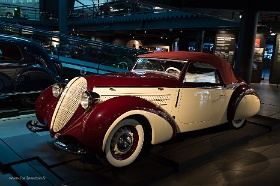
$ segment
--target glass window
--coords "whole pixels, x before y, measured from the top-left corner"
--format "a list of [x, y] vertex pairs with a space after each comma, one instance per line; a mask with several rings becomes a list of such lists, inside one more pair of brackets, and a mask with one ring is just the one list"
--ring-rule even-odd
[[1, 60], [20, 60], [22, 59], [22, 55], [18, 47], [14, 44], [6, 42], [0, 42], [0, 49], [2, 53], [1, 58]]
[[174, 60], [158, 59], [140, 58], [139, 58], [133, 70], [136, 71], [155, 71], [164, 73], [168, 73], [169, 75], [173, 75], [179, 78], [181, 71], [186, 63], [187, 62], [178, 61]]
[[184, 82], [205, 83], [220, 83], [220, 78], [218, 70], [213, 66], [212, 65], [203, 63], [196, 62], [194, 63], [190, 63], [187, 70], [184, 80]]

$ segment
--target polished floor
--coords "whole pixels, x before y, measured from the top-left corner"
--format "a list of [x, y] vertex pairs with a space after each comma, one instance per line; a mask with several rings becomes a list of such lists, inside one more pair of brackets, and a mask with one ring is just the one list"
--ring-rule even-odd
[[[203, 161], [194, 163], [190, 168], [191, 163], [184, 159], [181, 163], [183, 168], [178, 168], [174, 169], [175, 166], [168, 164], [167, 160], [175, 161], [180, 157], [189, 155], [193, 149], [199, 154], [201, 149], [207, 149], [209, 145], [217, 144], [221, 144], [221, 141], [231, 141], [227, 138], [231, 132], [216, 129], [212, 134], [203, 135], [183, 136], [183, 140], [179, 140], [172, 143], [157, 146], [153, 149], [153, 153], [147, 158], [128, 168], [117, 170], [109, 170], [94, 162], [88, 163], [62, 152], [51, 149], [45, 144], [50, 140], [48, 133], [43, 133], [39, 135], [30, 133], [25, 127], [24, 123], [28, 120], [35, 118], [33, 114], [24, 114], [24, 117], [13, 117], [0, 120], [0, 161], [4, 162], [3, 158], [4, 148], [8, 146], [20, 158], [7, 163], [8, 166], [0, 167], [0, 185], [6, 186], [35, 185], [67, 185], [71, 186], [80, 185], [97, 185], [95, 186], [120, 185], [181, 186], [213, 185], [264, 186], [280, 186], [280, 87], [266, 83], [268, 79], [264, 79], [261, 83], [251, 84], [259, 93], [262, 102], [260, 112], [257, 114], [262, 117], [262, 123], [266, 117], [268, 122], [273, 121], [275, 125], [268, 131], [262, 132], [258, 132], [258, 136], [241, 142], [237, 135], [246, 133], [245, 137], [256, 131], [249, 130], [258, 128], [258, 122], [251, 124], [238, 132], [233, 132], [231, 136], [237, 139], [238, 143], [231, 145], [226, 144], [222, 149], [214, 150], [215, 153], [204, 153]], [[43, 176], [35, 177], [43, 180], [20, 182], [20, 179], [32, 178], [32, 175], [38, 173]], [[178, 152], [170, 155], [171, 150]], [[216, 140], [219, 136], [223, 136], [220, 140]], [[160, 161], [164, 157], [164, 162]], [[187, 148], [192, 145], [195, 147]]]
[[208, 161], [193, 169], [179, 172], [152, 182], [147, 185], [154, 186], [196, 186], [200, 185], [207, 186], [250, 186], [280, 186], [280, 86], [268, 84], [265, 80], [259, 84], [250, 84], [259, 92], [261, 99], [261, 110], [258, 115], [266, 116], [277, 119], [279, 119], [279, 130], [276, 126], [272, 131], [250, 141], [247, 144], [239, 146], [228, 151], [217, 155]]

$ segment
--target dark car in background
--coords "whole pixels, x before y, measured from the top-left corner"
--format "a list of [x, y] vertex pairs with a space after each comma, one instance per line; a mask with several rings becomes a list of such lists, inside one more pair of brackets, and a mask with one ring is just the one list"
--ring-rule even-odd
[[36, 99], [40, 93], [42, 91], [54, 83], [60, 82], [62, 74], [62, 65], [58, 59], [50, 57], [50, 56], [46, 51], [41, 44], [37, 42], [30, 39], [22, 38], [13, 36], [5, 35], [0, 34], [0, 96], [19, 95], [22, 103], [26, 105], [30, 105], [35, 104]]

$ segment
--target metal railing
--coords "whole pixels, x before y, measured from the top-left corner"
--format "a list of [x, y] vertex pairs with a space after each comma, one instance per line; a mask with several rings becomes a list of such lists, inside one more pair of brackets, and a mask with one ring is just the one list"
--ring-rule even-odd
[[[100, 18], [118, 16], [126, 16], [138, 14], [155, 13], [170, 11], [170, 9], [145, 4], [134, 1], [121, 0], [115, 1], [110, 1], [103, 3], [94, 3], [90, 5], [84, 5], [81, 1], [77, 0], [76, 1], [78, 5], [73, 8], [73, 10], [69, 10], [67, 14], [68, 20], [79, 19], [83, 19], [81, 20], [87, 19]], [[44, 11], [40, 10], [39, 3], [35, 4], [29, 3], [25, 4], [5, 3], [0, 3], [0, 17], [13, 18], [19, 18], [23, 19], [40, 21], [45, 20], [52, 20], [56, 21], [59, 19], [58, 12], [52, 11], [42, 12]], [[15, 9], [16, 9], [20, 12], [16, 16]]]
[[[89, 39], [58, 33], [51, 31], [36, 29], [30, 26], [25, 26], [0, 22], [0, 33], [20, 37], [28, 38], [38, 42], [45, 47], [47, 53], [52, 57], [56, 58], [61, 61], [64, 73], [62, 79], [69, 79], [80, 74], [78, 71], [85, 71], [89, 74], [102, 74], [116, 72], [126, 72], [131, 69], [138, 55], [147, 52], [138, 49], [130, 48], [109, 43], [96, 41]], [[0, 96], [21, 95], [35, 93], [32, 90], [27, 92], [5, 92], [5, 94], [0, 92]], [[70, 72], [71, 75], [65, 73]], [[72, 74], [73, 72], [77, 73]]]
[[[69, 35], [65, 34], [61, 34], [56, 32], [39, 29], [34, 28], [30, 26], [24, 26], [16, 24], [12, 24], [0, 22], [0, 32], [11, 35], [16, 35], [21, 37], [30, 38], [40, 43], [44, 46], [46, 50], [49, 54], [54, 55], [59, 58], [63, 57], [64, 61], [68, 59], [73, 64], [78, 63], [77, 65], [83, 66], [80, 64], [84, 61], [85, 67], [90, 68], [98, 68], [102, 67], [103, 68], [98, 70], [104, 70], [105, 66], [108, 68], [108, 72], [112, 72], [121, 69], [129, 70], [133, 65], [138, 54], [146, 53], [146, 51], [113, 44]], [[88, 64], [97, 64], [95, 65], [90, 65]], [[123, 62], [125, 62], [125, 66]]]

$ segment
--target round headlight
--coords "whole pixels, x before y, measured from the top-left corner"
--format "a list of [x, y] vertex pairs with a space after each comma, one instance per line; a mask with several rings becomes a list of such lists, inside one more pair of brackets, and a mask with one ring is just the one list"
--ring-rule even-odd
[[58, 84], [54, 84], [53, 86], [52, 84], [52, 93], [54, 97], [59, 97], [59, 95], [60, 95], [62, 91], [62, 87]]
[[84, 92], [83, 94], [82, 92], [81, 100], [81, 104], [82, 108], [87, 109], [88, 108], [90, 104], [91, 98], [90, 94], [88, 92]]

